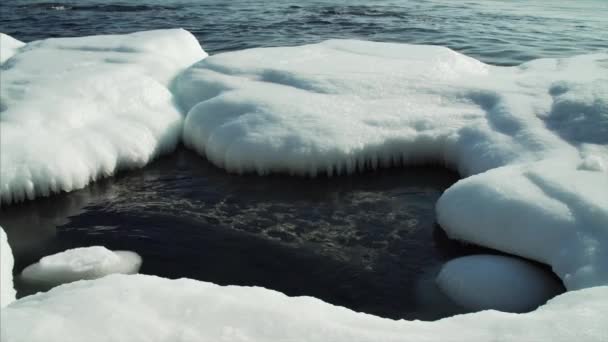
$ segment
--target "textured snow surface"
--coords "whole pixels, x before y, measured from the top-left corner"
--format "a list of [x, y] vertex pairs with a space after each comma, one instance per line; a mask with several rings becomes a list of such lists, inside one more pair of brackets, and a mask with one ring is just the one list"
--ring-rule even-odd
[[16, 293], [13, 284], [13, 276], [12, 274], [14, 261], [10, 245], [8, 244], [7, 237], [1, 226], [0, 229], [0, 308], [5, 306], [15, 300]]
[[531, 311], [563, 291], [560, 282], [548, 271], [527, 261], [513, 257], [493, 255], [472, 255], [451, 260], [444, 265], [437, 277], [437, 283], [440, 289], [456, 303], [470, 310], [476, 311], [492, 309], [508, 312], [524, 312]]
[[583, 55], [570, 58], [537, 60], [514, 67], [491, 66], [443, 47], [336, 40], [307, 46], [248, 50], [216, 55], [197, 63], [176, 80], [177, 98], [188, 113], [184, 128], [184, 141], [216, 164], [233, 172], [282, 172], [305, 175], [350, 173], [368, 167], [426, 162], [443, 164], [457, 169], [465, 179], [457, 183], [442, 196], [437, 207], [439, 222], [450, 236], [549, 264], [570, 289], [608, 284], [608, 54]]
[[3, 64], [17, 52], [19, 48], [26, 44], [22, 42], [0, 32], [0, 64]]
[[21, 274], [21, 280], [29, 284], [48, 287], [52, 287], [60, 284], [72, 282], [78, 280], [99, 278], [113, 273], [134, 274], [138, 272], [142, 262], [141, 257], [136, 253], [128, 251], [113, 251], [101, 246], [93, 246], [80, 248], [71, 249], [52, 255], [41, 258], [39, 262], [29, 266], [24, 269]]
[[178, 29], [143, 32], [131, 34], [74, 38], [48, 39], [27, 44], [3, 68], [0, 83], [0, 142], [2, 150], [0, 157], [0, 203], [10, 203], [58, 192], [82, 188], [95, 179], [113, 174], [117, 169], [143, 166], [159, 153], [172, 151], [180, 139], [183, 121], [168, 87], [177, 73], [206, 56], [196, 39], [187, 31]]
[[178, 78], [175, 88], [182, 107], [189, 111], [184, 131], [185, 142], [220, 166], [235, 172], [253, 171], [262, 174], [279, 171], [297, 174], [346, 173], [368, 166], [421, 162], [445, 163], [456, 168], [466, 176], [501, 166], [558, 157], [569, 163], [581, 163], [581, 155], [595, 160], [593, 168], [605, 163], [608, 140], [608, 54], [580, 56], [568, 59], [537, 60], [517, 67], [497, 67], [488, 65], [443, 47], [338, 40], [297, 47], [253, 49], [216, 55], [199, 62]]
[[221, 286], [187, 279], [171, 280], [142, 275], [113, 275], [92, 281], [83, 281], [57, 287], [49, 292], [23, 298], [2, 310], [2, 341], [10, 342], [121, 341], [135, 342], [174, 341], [315, 341], [323, 342], [356, 341], [543, 341], [607, 341], [608, 332], [605, 327], [608, 310], [608, 286], [570, 292], [555, 298], [534, 312], [526, 314], [513, 314], [491, 311], [456, 316], [435, 322], [395, 321], [355, 312], [308, 297], [291, 298], [274, 291], [253, 287]]

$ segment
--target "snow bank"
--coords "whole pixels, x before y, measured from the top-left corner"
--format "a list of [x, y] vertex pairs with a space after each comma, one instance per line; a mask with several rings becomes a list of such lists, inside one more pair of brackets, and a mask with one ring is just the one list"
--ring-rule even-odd
[[456, 303], [467, 309], [475, 311], [493, 309], [508, 312], [528, 312], [543, 304], [563, 291], [560, 283], [547, 271], [526, 261], [512, 257], [493, 255], [472, 255], [451, 260], [443, 266], [436, 280], [439, 287], [446, 294]]
[[605, 341], [608, 336], [605, 327], [608, 304], [604, 299], [608, 296], [608, 287], [599, 287], [566, 293], [554, 299], [534, 312], [526, 314], [513, 314], [491, 311], [457, 316], [435, 322], [395, 321], [355, 312], [308, 297], [291, 298], [274, 291], [253, 287], [221, 286], [187, 279], [171, 280], [142, 275], [113, 275], [93, 281], [83, 281], [58, 287], [50, 291], [21, 299], [3, 310], [1, 340], [14, 342], [59, 341], [147, 341], [355, 341], [575, 341]]
[[87, 279], [95, 279], [103, 277], [107, 275], [116, 273], [127, 274], [134, 274], [138, 272], [142, 262], [141, 257], [136, 253], [128, 251], [112, 251], [100, 246], [78, 248], [71, 249], [52, 255], [41, 258], [39, 262], [29, 266], [24, 269], [21, 274], [21, 280], [27, 284], [43, 288], [49, 288], [62, 284]]
[[142, 32], [133, 34], [53, 39], [32, 42], [21, 48], [2, 71], [0, 83], [1, 114], [0, 203], [10, 203], [58, 192], [82, 188], [95, 179], [113, 174], [117, 169], [143, 166], [158, 154], [173, 150], [181, 135], [182, 117], [168, 88], [173, 78], [178, 72], [206, 56], [196, 39], [186, 31], [177, 29]]
[[0, 64], [3, 64], [16, 53], [17, 53], [18, 49], [26, 44], [14, 38], [3, 33], [0, 33]]
[[254, 49], [212, 56], [194, 65], [177, 79], [175, 89], [182, 107], [189, 111], [184, 126], [184, 142], [218, 165], [234, 172], [285, 173], [304, 175], [352, 173], [364, 168], [413, 163], [440, 163], [459, 170], [464, 179], [445, 192], [437, 206], [439, 221], [450, 236], [549, 264], [570, 289], [608, 284], [608, 62], [608, 54], [586, 55], [563, 59], [541, 59], [513, 67], [491, 66], [443, 47], [334, 40], [318, 44], [295, 47]]
[[8, 244], [7, 237], [1, 226], [0, 228], [0, 308], [9, 304], [16, 299], [15, 298], [16, 293], [13, 284], [13, 276], [12, 274], [14, 261], [10, 245]]

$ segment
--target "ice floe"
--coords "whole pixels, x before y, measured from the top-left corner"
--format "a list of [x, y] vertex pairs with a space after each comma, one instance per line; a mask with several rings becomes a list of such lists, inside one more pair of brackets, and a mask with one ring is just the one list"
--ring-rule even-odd
[[206, 56], [196, 39], [188, 31], [177, 29], [144, 32], [122, 35], [48, 39], [29, 43], [21, 48], [3, 68], [0, 83], [0, 123], [2, 152], [0, 156], [0, 203], [10, 203], [58, 192], [82, 188], [95, 179], [113, 174], [116, 170], [143, 166], [158, 154], [172, 151], [181, 138], [182, 116], [175, 104], [169, 88], [174, 76], [188, 66]]
[[561, 283], [548, 271], [527, 261], [509, 256], [489, 255], [472, 255], [451, 260], [444, 265], [437, 277], [437, 283], [442, 291], [456, 303], [470, 310], [475, 311], [493, 309], [508, 312], [524, 312], [531, 311], [563, 291]]
[[137, 253], [129, 251], [113, 251], [101, 246], [93, 246], [71, 249], [62, 252], [41, 258], [40, 261], [25, 268], [22, 272], [20, 278], [23, 282], [31, 286], [43, 289], [47, 289], [61, 284], [73, 282], [79, 280], [87, 280], [100, 278], [107, 275], [116, 273], [125, 274], [134, 274], [138, 272], [142, 263], [142, 259]]
[[459, 170], [463, 176], [479, 173], [496, 167], [557, 157], [571, 163], [580, 161], [581, 153], [590, 154], [605, 162], [608, 126], [606, 117], [607, 55], [599, 54], [559, 60], [551, 59], [534, 61], [517, 67], [501, 67], [491, 66], [443, 47], [338, 40], [298, 47], [252, 49], [216, 55], [199, 62], [178, 78], [175, 88], [182, 107], [189, 112], [184, 130], [184, 141], [218, 165], [235, 172], [285, 172], [294, 174], [315, 175], [319, 173], [349, 173], [361, 168], [382, 165], [423, 162], [446, 164]]

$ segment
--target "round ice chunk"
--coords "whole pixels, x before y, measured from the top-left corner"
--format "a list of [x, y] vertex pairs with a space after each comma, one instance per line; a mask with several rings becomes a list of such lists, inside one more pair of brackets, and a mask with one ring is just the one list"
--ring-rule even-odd
[[536, 308], [563, 291], [563, 287], [551, 273], [531, 263], [518, 258], [494, 255], [473, 255], [455, 259], [446, 263], [441, 270], [436, 280], [441, 290], [456, 303], [470, 310], [482, 310], [493, 309], [508, 312], [527, 312]]
[[141, 258], [137, 253], [129, 251], [113, 251], [101, 246], [94, 246], [71, 249], [52, 255], [41, 258], [39, 262], [29, 266], [22, 271], [20, 279], [29, 285], [43, 288], [52, 287], [62, 284], [79, 280], [100, 278], [109, 274], [117, 273], [128, 274], [134, 274], [138, 272], [142, 262]]

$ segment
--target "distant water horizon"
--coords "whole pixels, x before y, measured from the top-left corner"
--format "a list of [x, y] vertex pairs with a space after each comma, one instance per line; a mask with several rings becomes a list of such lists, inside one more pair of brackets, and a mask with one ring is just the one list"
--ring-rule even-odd
[[433, 0], [397, 0], [363, 1], [328, 0], [268, 2], [260, 1], [180, 0], [113, 0], [109, 1], [89, 0], [27, 1], [3, 0], [0, 13], [1, 31], [25, 42], [44, 38], [126, 33], [145, 30], [169, 28], [183, 28], [193, 33], [199, 40], [206, 51], [211, 54], [257, 47], [301, 45], [336, 38], [438, 45], [446, 46], [490, 64], [501, 65], [515, 65], [538, 58], [565, 57], [608, 49], [608, 35], [599, 34], [608, 27], [608, 2], [603, 0], [559, 1], [540, 0], [524, 1], [475, 0], [467, 1]]

